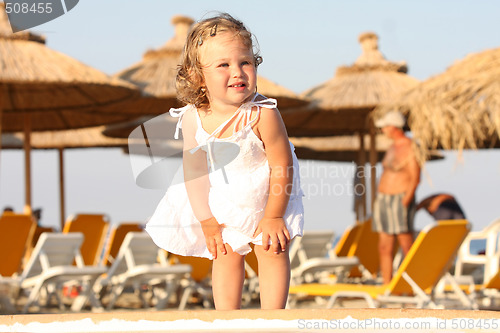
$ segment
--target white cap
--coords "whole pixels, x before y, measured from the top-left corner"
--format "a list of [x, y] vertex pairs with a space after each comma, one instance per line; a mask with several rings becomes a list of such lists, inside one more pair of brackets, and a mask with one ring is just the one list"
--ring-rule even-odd
[[390, 111], [377, 120], [375, 120], [375, 126], [379, 128], [381, 128], [387, 126], [394, 126], [399, 128], [403, 128], [405, 124], [405, 119], [401, 113], [397, 111]]

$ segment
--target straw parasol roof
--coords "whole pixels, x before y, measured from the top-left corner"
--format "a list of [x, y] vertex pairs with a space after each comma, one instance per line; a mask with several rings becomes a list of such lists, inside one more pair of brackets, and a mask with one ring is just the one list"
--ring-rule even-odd
[[[32, 133], [31, 138], [31, 148], [33, 149], [84, 148], [115, 147], [125, 147], [129, 142], [125, 139], [105, 137], [102, 132], [106, 126], [94, 127], [81, 129], [54, 131], [43, 131]], [[2, 149], [23, 149], [24, 134], [19, 131], [14, 133], [2, 134]]]
[[377, 108], [373, 113], [373, 117], [377, 118], [390, 110], [398, 110], [408, 117], [408, 124], [415, 138], [419, 140], [421, 151], [421, 158], [428, 154], [428, 149], [440, 148], [461, 150], [494, 147], [500, 147], [500, 47], [470, 55], [452, 65], [444, 72], [425, 81], [403, 94], [398, 98]]
[[[290, 137], [290, 140], [295, 147], [295, 151], [299, 159], [328, 161], [347, 162], [355, 162], [359, 160], [360, 142], [358, 136], [352, 135], [346, 135], [342, 136], [316, 137]], [[377, 160], [380, 161], [390, 144], [390, 140], [382, 135], [378, 135], [376, 143]], [[364, 140], [369, 143], [370, 138], [366, 134]]]
[[[295, 151], [299, 159], [345, 162], [357, 162], [360, 158], [360, 141], [358, 137], [353, 135], [349, 136], [315, 137], [291, 137], [290, 140], [295, 147]], [[376, 151], [377, 161], [381, 161], [392, 142], [385, 135], [379, 134], [376, 137]], [[428, 159], [433, 160], [439, 160], [444, 157], [434, 150]], [[371, 144], [369, 135], [365, 135], [364, 140], [368, 146]], [[368, 160], [367, 155], [364, 160]]]
[[[139, 87], [144, 93], [156, 97], [156, 100], [148, 101], [149, 104], [142, 107], [144, 111], [143, 114], [155, 115], [167, 112], [170, 107], [180, 107], [183, 105], [176, 99], [176, 78], [178, 66], [180, 62], [185, 41], [190, 28], [194, 22], [192, 18], [180, 15], [176, 15], [172, 17], [171, 22], [174, 27], [175, 32], [174, 36], [158, 49], [145, 52], [141, 61], [115, 74], [114, 77], [125, 80]], [[278, 105], [282, 108], [294, 106], [300, 106], [306, 104], [307, 102], [297, 97], [295, 93], [279, 85], [259, 76], [257, 84], [260, 92], [266, 96], [278, 99]], [[140, 101], [140, 103], [145, 103], [145, 101]]]
[[418, 81], [406, 74], [407, 70], [406, 63], [402, 62], [396, 63], [386, 60], [378, 49], [378, 38], [376, 34], [370, 32], [361, 34], [359, 38], [362, 49], [362, 53], [352, 66], [340, 66], [337, 70], [335, 76], [328, 81], [304, 92], [301, 97], [310, 100], [311, 104], [307, 108], [292, 110], [284, 113], [283, 117], [288, 130], [291, 136], [325, 136], [349, 134], [359, 131], [366, 132], [369, 128], [367, 118], [370, 111], [380, 104], [389, 101], [406, 90], [416, 85]]
[[176, 97], [176, 93], [175, 80], [177, 72], [177, 67], [179, 63], [186, 37], [194, 20], [185, 16], [175, 15], [170, 22], [174, 25], [175, 30], [175, 34], [173, 38], [166, 42], [163, 46], [156, 50], [149, 50], [145, 52], [141, 61], [115, 74], [114, 77], [122, 79], [132, 83], [140, 88], [143, 92], [161, 99], [162, 107], [163, 112], [155, 112], [151, 114], [165, 113], [171, 107], [178, 107], [182, 106]]
[[[45, 39], [30, 32], [21, 32], [13, 34], [8, 23], [4, 4], [0, 3], [0, 88], [0, 108], [2, 112], [2, 131], [7, 132], [23, 131], [24, 127], [24, 114], [29, 113], [31, 120], [31, 130], [51, 130], [77, 128], [106, 124], [127, 120], [131, 116], [101, 112], [104, 107], [139, 96], [140, 92], [132, 85], [120, 80], [111, 78], [101, 72], [59, 52], [50, 49], [44, 45]], [[74, 111], [80, 112], [76, 118]]]
[[304, 92], [300, 96], [312, 102], [307, 106], [288, 110], [281, 114], [290, 136], [303, 137], [319, 137], [358, 134], [360, 142], [358, 164], [365, 166], [365, 153], [364, 134], [369, 133], [371, 137], [370, 144], [371, 183], [372, 197], [374, 197], [376, 185], [375, 165], [378, 159], [377, 157], [375, 129], [369, 117], [370, 112], [379, 104], [389, 101], [419, 82], [406, 74], [407, 67], [405, 62], [389, 62], [378, 49], [378, 36], [372, 32], [366, 32], [359, 36], [362, 52], [352, 66], [338, 66], [335, 76], [328, 81]]
[[267, 97], [274, 98], [277, 100], [279, 110], [285, 110], [289, 108], [299, 107], [307, 105], [310, 102], [297, 96], [295, 93], [288, 89], [259, 75], [257, 77], [257, 86], [258, 92]]
[[167, 113], [155, 117], [147, 116], [141, 117], [131, 121], [106, 126], [102, 132], [103, 135], [112, 138], [128, 138], [132, 131], [142, 125], [148, 124], [148, 138], [151, 139], [164, 140], [173, 139], [178, 119], [170, 116], [171, 114]]
[[140, 97], [141, 93], [135, 86], [121, 80], [110, 78], [105, 74], [81, 63], [70, 57], [46, 47], [44, 38], [29, 32], [12, 33], [9, 26], [4, 3], [0, 4], [0, 133], [9, 132], [24, 131], [26, 194], [26, 210], [31, 211], [31, 190], [30, 145], [31, 131], [70, 129], [113, 123], [130, 119], [129, 115], [116, 113], [106, 109], [112, 105]]

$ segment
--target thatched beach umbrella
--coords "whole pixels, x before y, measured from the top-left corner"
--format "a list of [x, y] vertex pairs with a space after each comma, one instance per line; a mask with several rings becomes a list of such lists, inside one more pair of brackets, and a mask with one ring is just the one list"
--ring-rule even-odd
[[334, 77], [328, 81], [305, 92], [300, 96], [311, 101], [311, 104], [304, 108], [289, 110], [282, 115], [290, 136], [307, 136], [311, 137], [358, 134], [360, 142], [360, 157], [357, 164], [364, 166], [366, 161], [364, 157], [365, 144], [364, 139], [365, 134], [371, 134], [370, 146], [371, 182], [372, 198], [375, 193], [376, 181], [375, 177], [376, 151], [375, 129], [369, 117], [370, 112], [378, 105], [389, 101], [406, 90], [416, 85], [419, 81], [407, 75], [407, 67], [404, 62], [394, 63], [385, 59], [378, 48], [378, 36], [371, 32], [360, 34], [359, 40], [362, 50], [361, 56], [350, 66], [342, 66], [338, 68]]
[[[189, 30], [194, 22], [192, 18], [180, 15], [175, 15], [170, 22], [174, 25], [175, 32], [174, 37], [167, 41], [163, 46], [158, 49], [145, 52], [141, 61], [115, 74], [114, 77], [130, 82], [137, 86], [146, 94], [156, 98], [149, 101], [146, 98], [136, 102], [136, 106], [132, 103], [128, 103], [128, 108], [139, 108], [143, 110], [143, 113], [151, 116], [142, 118], [143, 122], [155, 115], [166, 113], [172, 107], [179, 107], [184, 106], [176, 99], [176, 78], [178, 66], [180, 62], [184, 44]], [[291, 91], [265, 78], [258, 76], [257, 83], [258, 91], [268, 97], [277, 98], [280, 109], [302, 106], [308, 103]], [[129, 124], [118, 130], [116, 125], [104, 133], [109, 136], [127, 137], [133, 127], [127, 133], [124, 129]]]
[[[177, 15], [172, 18], [171, 23], [174, 25], [175, 33], [174, 37], [168, 41], [160, 48], [156, 50], [149, 50], [144, 55], [142, 61], [116, 74], [115, 77], [128, 81], [138, 86], [146, 93], [161, 99], [165, 101], [164, 108], [166, 113], [169, 107], [173, 107], [180, 106], [176, 98], [175, 80], [184, 44], [186, 40], [189, 30], [194, 22], [193, 18]], [[298, 107], [307, 104], [304, 100], [300, 98], [293, 92], [281, 86], [262, 77], [258, 76], [257, 85], [259, 92], [269, 97], [276, 98], [280, 108]]]
[[353, 65], [338, 67], [335, 76], [328, 81], [304, 92], [301, 96], [312, 102], [307, 107], [294, 110], [288, 110], [284, 115], [284, 120], [291, 136], [318, 136], [349, 135], [355, 132], [368, 132], [370, 128], [368, 120], [369, 112], [382, 103], [388, 102], [395, 97], [417, 84], [417, 80], [405, 74], [408, 69], [404, 62], [396, 63], [387, 61], [378, 49], [378, 37], [373, 33], [362, 33], [359, 38], [363, 52]]
[[[297, 99], [293, 92], [265, 78], [258, 76], [257, 81], [257, 85], [260, 91], [265, 91], [267, 92], [266, 96], [272, 96], [275, 98], [279, 99], [278, 104], [280, 110], [285, 109], [288, 107], [294, 107], [307, 104], [306, 100]], [[153, 118], [152, 114], [129, 121], [106, 126], [102, 133], [106, 136], [117, 138], [128, 138], [131, 132], [142, 124]], [[172, 139], [177, 121], [177, 118], [170, 117], [164, 108], [168, 103], [162, 105], [162, 110], [165, 115], [163, 132], [160, 139]], [[172, 98], [171, 103], [172, 107], [176, 107], [179, 102], [178, 101], [174, 103]], [[162, 103], [162, 97], [159, 97], [154, 103]], [[161, 133], [160, 129], [157, 130], [156, 133]]]
[[[176, 76], [186, 38], [194, 20], [184, 16], [174, 16], [171, 21], [175, 28], [175, 36], [158, 49], [147, 51], [140, 62], [116, 74], [115, 77], [128, 81], [136, 85], [146, 93], [155, 96], [157, 99], [146, 107], [142, 108], [147, 115], [132, 121], [107, 126], [103, 134], [110, 137], [123, 138], [129, 138], [130, 144], [125, 151], [133, 155], [148, 155], [152, 163], [142, 174], [156, 174], [156, 172], [165, 173], [163, 169], [163, 163], [169, 159], [179, 155], [182, 151], [182, 143], [173, 141], [177, 119], [170, 116], [167, 111], [172, 107], [178, 107], [182, 106], [176, 97]], [[308, 103], [291, 91], [258, 75], [257, 80], [258, 91], [268, 97], [276, 98], [280, 109], [302, 106]], [[131, 159], [134, 175], [139, 177], [140, 171], [134, 164], [135, 159]], [[132, 141], [142, 141], [138, 143]]]
[[500, 47], [470, 55], [452, 65], [444, 72], [429, 79], [414, 87], [391, 102], [385, 103], [376, 109], [372, 116], [376, 118], [391, 110], [398, 110], [408, 117], [408, 124], [414, 136], [420, 142], [420, 158], [424, 158], [430, 149], [440, 148], [461, 150], [494, 147], [500, 147]]
[[[359, 160], [360, 150], [360, 141], [358, 136], [354, 135], [341, 135], [339, 136], [315, 137], [290, 137], [290, 140], [295, 147], [295, 151], [299, 159], [325, 161], [348, 162], [355, 162]], [[384, 135], [377, 135], [376, 146], [377, 160], [380, 161], [391, 143]], [[369, 144], [370, 137], [365, 135], [364, 140]], [[365, 155], [365, 161], [367, 158]]]
[[[89, 128], [81, 129], [54, 131], [43, 131], [32, 133], [30, 140], [30, 145], [32, 149], [57, 149], [59, 158], [59, 180], [60, 202], [60, 225], [62, 231], [65, 221], [65, 195], [64, 162], [64, 149], [79, 148], [101, 148], [126, 147], [129, 140], [123, 139], [106, 137], [102, 133], [104, 126], [98, 126]], [[2, 149], [24, 149], [24, 133], [16, 132], [18, 133], [2, 134]]]
[[26, 137], [24, 142], [26, 165], [26, 211], [31, 209], [30, 131], [70, 129], [113, 123], [130, 119], [129, 115], [113, 113], [107, 108], [116, 103], [123, 102], [140, 96], [140, 92], [132, 85], [120, 80], [110, 78], [105, 74], [81, 63], [74, 59], [46, 47], [44, 38], [29, 32], [12, 33], [5, 10], [5, 5], [0, 2], [0, 132], [9, 132], [24, 131]]
[[183, 47], [186, 38], [189, 30], [194, 20], [188, 17], [177, 15], [172, 18], [171, 22], [174, 26], [175, 30], [175, 34], [173, 38], [167, 41], [163, 46], [156, 50], [149, 50], [145, 52], [141, 61], [115, 74], [114, 77], [119, 78], [134, 84], [147, 94], [156, 97], [155, 104], [151, 108], [144, 110], [144, 114], [159, 114], [167, 112], [170, 107], [181, 107], [182, 105], [176, 98], [175, 78]]

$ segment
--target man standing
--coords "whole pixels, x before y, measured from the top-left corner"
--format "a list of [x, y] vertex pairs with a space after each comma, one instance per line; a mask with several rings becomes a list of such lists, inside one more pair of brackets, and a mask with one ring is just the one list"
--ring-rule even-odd
[[383, 170], [378, 187], [377, 196], [374, 204], [373, 223], [374, 230], [379, 232], [379, 250], [381, 274], [384, 284], [388, 284], [392, 277], [392, 269], [394, 245], [397, 240], [405, 256], [413, 243], [413, 221], [416, 210], [415, 199], [415, 192], [420, 181], [420, 167], [417, 161], [413, 147], [413, 141], [404, 134], [403, 128], [405, 124], [405, 118], [398, 112], [392, 111], [375, 121], [376, 127], [381, 128], [384, 135], [394, 141], [387, 151], [382, 162]]

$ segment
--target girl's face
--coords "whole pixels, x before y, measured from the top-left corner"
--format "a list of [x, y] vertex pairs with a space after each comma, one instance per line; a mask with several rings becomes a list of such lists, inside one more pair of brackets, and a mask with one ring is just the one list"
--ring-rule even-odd
[[214, 36], [207, 39], [200, 48], [200, 60], [204, 79], [204, 83], [208, 92], [208, 98], [212, 108], [232, 106], [237, 108], [252, 97], [256, 89], [256, 71], [252, 49], [246, 46], [239, 37], [235, 36], [232, 32], [222, 32]]

